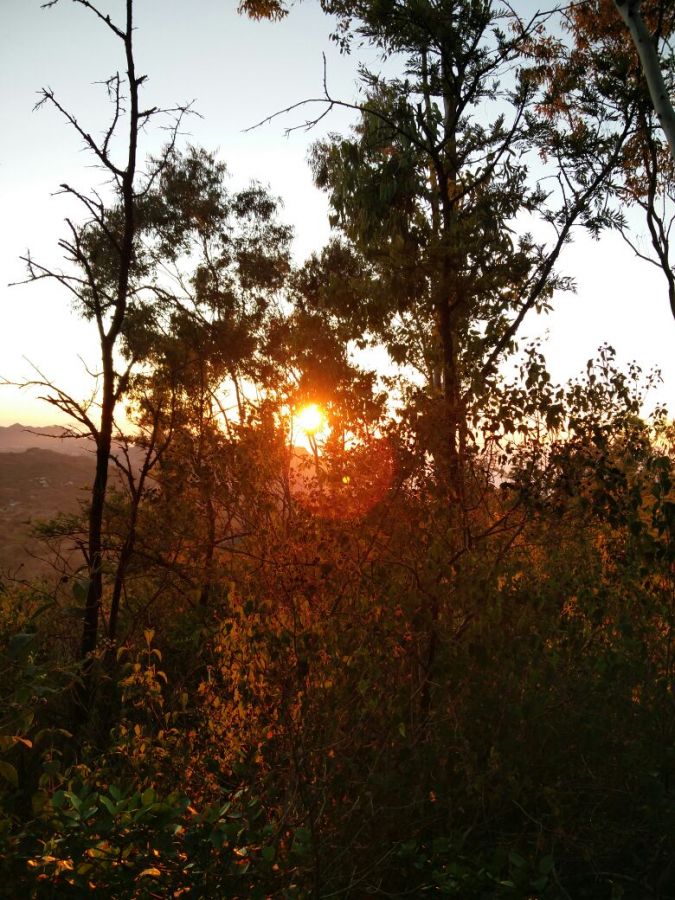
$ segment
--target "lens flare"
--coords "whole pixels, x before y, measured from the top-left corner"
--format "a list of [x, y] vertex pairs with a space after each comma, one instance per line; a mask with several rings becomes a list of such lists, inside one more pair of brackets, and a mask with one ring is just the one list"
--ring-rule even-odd
[[337, 458], [331, 456], [318, 458], [298, 448], [291, 462], [290, 482], [293, 497], [305, 510], [325, 519], [336, 520], [358, 520], [365, 516], [386, 497], [393, 483], [395, 472], [395, 456], [387, 439], [370, 437], [348, 448]]

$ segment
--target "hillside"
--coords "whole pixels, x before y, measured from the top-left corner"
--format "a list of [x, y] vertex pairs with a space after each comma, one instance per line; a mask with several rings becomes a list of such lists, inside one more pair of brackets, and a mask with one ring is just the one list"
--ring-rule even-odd
[[41, 449], [71, 456], [82, 456], [90, 454], [94, 448], [91, 437], [78, 438], [73, 436], [64, 428], [60, 426], [41, 426], [29, 427], [16, 423], [9, 426], [0, 426], [0, 454], [9, 453], [22, 453], [30, 449]]
[[35, 524], [53, 517], [60, 513], [73, 513], [77, 511], [80, 500], [85, 498], [93, 477], [94, 461], [90, 454], [61, 452], [33, 447], [29, 449], [0, 452], [0, 574], [24, 578], [46, 573], [50, 567], [41, 559], [45, 554], [44, 545], [32, 534]]

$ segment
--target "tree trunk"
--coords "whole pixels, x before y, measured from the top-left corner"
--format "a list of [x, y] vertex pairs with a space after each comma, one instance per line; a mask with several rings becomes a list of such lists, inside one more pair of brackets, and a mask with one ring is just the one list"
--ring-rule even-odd
[[89, 581], [85, 604], [80, 659], [85, 661], [85, 676], [91, 672], [92, 656], [97, 646], [98, 624], [103, 594], [103, 564], [102, 541], [103, 520], [108, 479], [108, 469], [118, 388], [114, 367], [114, 348], [123, 326], [127, 307], [129, 283], [134, 250], [135, 232], [134, 188], [139, 122], [138, 87], [133, 54], [133, 0], [126, 0], [126, 23], [124, 32], [119, 32], [124, 42], [129, 90], [130, 115], [127, 164], [121, 176], [123, 222], [119, 253], [119, 264], [115, 299], [109, 324], [106, 331], [106, 310], [99, 304], [96, 309], [96, 319], [100, 336], [103, 373], [103, 392], [100, 424], [96, 438], [96, 470], [89, 519]]
[[104, 350], [104, 372], [103, 395], [100, 426], [96, 442], [96, 471], [92, 491], [92, 497], [89, 518], [88, 548], [89, 566], [89, 578], [85, 606], [80, 658], [91, 662], [91, 657], [97, 646], [98, 623], [103, 591], [103, 565], [102, 540], [103, 520], [107, 488], [109, 460], [112, 440], [114, 401], [114, 392], [111, 354], [106, 346]]
[[640, 0], [614, 0], [616, 8], [629, 31], [638, 54], [653, 105], [669, 144], [672, 157], [675, 163], [675, 113], [663, 75], [657, 49], [640, 11]]

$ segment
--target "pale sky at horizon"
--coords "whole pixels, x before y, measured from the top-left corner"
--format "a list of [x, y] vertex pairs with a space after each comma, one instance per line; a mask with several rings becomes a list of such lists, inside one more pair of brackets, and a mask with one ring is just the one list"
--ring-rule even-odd
[[[64, 215], [77, 214], [64, 198], [52, 196], [62, 181], [81, 186], [101, 181], [75, 134], [49, 109], [31, 112], [40, 88], [48, 85], [94, 134], [104, 128], [106, 111], [99, 82], [123, 65], [116, 42], [87, 11], [64, 0], [51, 10], [40, 10], [40, 0], [2, 0], [4, 29], [0, 37], [0, 106], [5, 126], [0, 137], [0, 195], [4, 214], [0, 227], [0, 375], [18, 381], [31, 376], [26, 357], [70, 391], [84, 395], [87, 389], [79, 354], [95, 367], [95, 342], [91, 327], [77, 318], [61, 288], [45, 283], [8, 288], [6, 284], [25, 277], [20, 257], [29, 247], [34, 257], [58, 266]], [[281, 23], [252, 22], [236, 15], [236, 0], [137, 0], [136, 60], [139, 72], [150, 75], [144, 95], [149, 104], [166, 106], [194, 99], [201, 117], [189, 120], [190, 141], [215, 151], [228, 165], [234, 186], [258, 179], [283, 199], [282, 218], [296, 228], [295, 257], [299, 260], [323, 245], [329, 235], [326, 198], [313, 187], [306, 158], [309, 145], [328, 131], [345, 131], [351, 118], [343, 112], [332, 113], [316, 132], [296, 131], [285, 138], [284, 128], [303, 122], [303, 111], [251, 132], [243, 130], [271, 113], [301, 99], [322, 94], [322, 53], [326, 53], [329, 86], [335, 95], [351, 99], [356, 93], [356, 59], [342, 57], [329, 41], [330, 23], [312, 0], [296, 6]], [[581, 236], [564, 251], [560, 269], [576, 279], [578, 291], [557, 299], [553, 315], [526, 319], [521, 337], [550, 334], [545, 350], [554, 381], [575, 376], [602, 342], [613, 344], [622, 363], [634, 359], [646, 370], [658, 365], [665, 380], [655, 398], [675, 408], [675, 323], [670, 313], [663, 275], [638, 260], [615, 233], [595, 242]], [[8, 388], [0, 388], [0, 424], [50, 424], [58, 420], [51, 408]], [[160, 146], [161, 136], [149, 134], [146, 150]], [[119, 0], [102, 4], [113, 15], [123, 7]]]

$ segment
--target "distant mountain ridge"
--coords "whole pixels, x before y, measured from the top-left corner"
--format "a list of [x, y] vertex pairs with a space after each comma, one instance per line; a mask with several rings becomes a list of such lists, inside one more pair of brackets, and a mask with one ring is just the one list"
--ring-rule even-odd
[[22, 453], [27, 450], [36, 449], [46, 450], [70, 456], [89, 456], [95, 449], [94, 441], [90, 436], [76, 437], [65, 428], [61, 426], [25, 426], [19, 423], [8, 426], [0, 426], [0, 453]]

